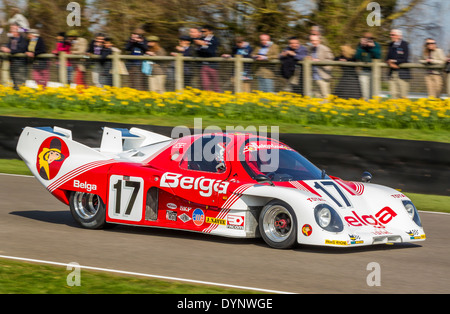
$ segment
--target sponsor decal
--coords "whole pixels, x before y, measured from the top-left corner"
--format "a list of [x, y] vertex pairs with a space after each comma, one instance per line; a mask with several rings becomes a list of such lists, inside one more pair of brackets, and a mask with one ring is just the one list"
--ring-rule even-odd
[[311, 202], [326, 202], [326, 200], [322, 198], [316, 197], [313, 197], [306, 199]]
[[98, 190], [97, 189], [97, 186], [95, 184], [91, 184], [86, 182], [81, 182], [78, 180], [74, 180], [73, 182], [73, 186], [76, 188], [84, 189], [89, 192]]
[[355, 211], [352, 211], [353, 216], [346, 216], [345, 219], [349, 225], [354, 227], [371, 226], [382, 229], [386, 227], [384, 226], [389, 223], [393, 218], [397, 216], [394, 210], [389, 207], [385, 207], [373, 216], [371, 215], [363, 215], [359, 216]]
[[190, 212], [192, 209], [192, 207], [180, 206], [180, 211]]
[[185, 213], [182, 214], [177, 217], [184, 223], [185, 223], [191, 220], [191, 218]]
[[229, 182], [225, 182], [221, 180], [212, 179], [201, 177], [194, 178], [194, 177], [185, 176], [175, 173], [167, 172], [162, 175], [160, 183], [160, 187], [164, 187], [175, 188], [179, 187], [183, 189], [190, 190], [199, 190], [201, 196], [206, 197], [210, 197], [213, 191], [219, 194], [226, 194]]
[[401, 193], [397, 193], [399, 194], [395, 194], [391, 195], [391, 197], [399, 199], [406, 198], [408, 197]]
[[185, 147], [186, 143], [182, 143], [183, 142], [179, 143], [175, 143], [173, 146], [174, 149], [180, 149]]
[[176, 211], [166, 210], [166, 220], [172, 221], [176, 221], [177, 219], [177, 213]]
[[309, 237], [312, 233], [312, 228], [309, 224], [305, 224], [302, 228], [302, 234], [307, 237]]
[[194, 210], [192, 216], [193, 221], [196, 226], [199, 226], [203, 225], [204, 221], [205, 221], [205, 217], [204, 212], [200, 209], [198, 208]]
[[328, 245], [335, 245], [346, 246], [348, 245], [347, 241], [337, 240], [325, 240], [325, 244]]
[[232, 229], [239, 230], [243, 230], [244, 228], [244, 216], [236, 215], [228, 215], [227, 218], [227, 228]]
[[167, 208], [175, 210], [173, 209], [177, 209], [177, 205], [173, 203], [168, 203], [166, 204]]
[[419, 230], [413, 229], [415, 230], [413, 230], [406, 232], [410, 237], [410, 240], [413, 240], [426, 239], [426, 235], [424, 234], [420, 235], [420, 234]]
[[290, 150], [294, 150], [286, 145], [271, 143], [264, 143], [254, 142], [250, 142], [245, 146], [243, 151], [244, 153], [248, 152], [257, 151], [261, 149], [275, 149]]
[[350, 240], [349, 244], [353, 245], [354, 244], [362, 244], [364, 243], [363, 239], [362, 241], [359, 235], [349, 235]]
[[225, 219], [221, 219], [212, 217], [206, 217], [206, 223], [216, 224], [221, 225], [226, 225], [227, 221]]
[[58, 173], [64, 161], [70, 156], [67, 144], [58, 137], [49, 137], [42, 143], [38, 151], [36, 163], [36, 167], [39, 174], [42, 179], [47, 180], [52, 180]]

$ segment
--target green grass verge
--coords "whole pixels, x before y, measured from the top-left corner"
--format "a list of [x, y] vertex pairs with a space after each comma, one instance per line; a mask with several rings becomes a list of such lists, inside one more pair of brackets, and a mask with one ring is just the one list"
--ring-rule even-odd
[[[275, 120], [257, 120], [259, 119], [246, 120], [245, 118], [232, 120], [219, 118], [203, 117], [202, 122], [203, 129], [209, 126], [218, 126], [225, 132], [227, 126], [233, 127], [240, 126], [245, 128], [249, 126], [254, 126], [258, 129], [259, 126], [267, 126], [270, 133], [270, 126], [279, 126], [279, 133], [319, 134], [342, 135], [372, 137], [379, 137], [410, 140], [450, 143], [450, 132], [444, 130], [410, 129], [370, 128], [363, 128], [343, 126], [315, 125], [304, 125], [296, 123], [288, 123]], [[19, 108], [0, 107], [0, 115], [4, 116], [75, 120], [92, 121], [99, 121], [114, 123], [122, 123], [134, 125], [148, 125], [171, 126], [171, 127], [180, 126], [194, 127], [194, 116], [163, 116], [141, 115], [134, 115], [107, 113], [77, 112], [73, 112], [54, 109], [46, 109], [36, 110], [24, 108]]]
[[64, 267], [14, 261], [4, 259], [0, 259], [0, 294], [241, 294], [262, 293], [254, 291], [237, 289], [231, 289], [195, 284], [189, 284], [172, 281], [165, 281], [161, 280], [127, 276], [86, 270], [81, 269], [80, 274], [80, 286], [68, 286], [67, 279], [70, 274], [69, 282], [72, 282], [72, 269], [68, 270]]

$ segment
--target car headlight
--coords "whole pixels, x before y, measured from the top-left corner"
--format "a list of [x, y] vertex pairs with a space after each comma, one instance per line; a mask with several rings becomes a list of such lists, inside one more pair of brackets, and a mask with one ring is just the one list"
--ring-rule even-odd
[[322, 207], [322, 208], [318, 210], [317, 215], [317, 220], [320, 227], [324, 228], [328, 227], [331, 221], [331, 214], [330, 210], [326, 207]]
[[422, 227], [421, 221], [416, 208], [412, 202], [408, 200], [402, 200], [402, 202], [404, 206], [406, 211], [410, 217], [418, 226]]
[[330, 206], [326, 204], [320, 204], [315, 207], [314, 212], [315, 219], [317, 224], [323, 229], [330, 232], [341, 232], [343, 229], [343, 225], [342, 221], [336, 211]]

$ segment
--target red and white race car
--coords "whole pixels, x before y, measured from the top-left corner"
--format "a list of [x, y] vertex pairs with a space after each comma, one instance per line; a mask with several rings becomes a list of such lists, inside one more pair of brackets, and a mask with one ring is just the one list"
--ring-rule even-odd
[[241, 133], [231, 134], [227, 133], [201, 134], [174, 139], [138, 128], [124, 129], [104, 128], [100, 148], [90, 148], [73, 140], [71, 130], [56, 127], [35, 128], [26, 126], [20, 137], [16, 150], [37, 179], [56, 197], [69, 206], [74, 219], [83, 227], [93, 229], [101, 228], [108, 224], [121, 224], [179, 229], [229, 237], [248, 238], [261, 236], [268, 245], [275, 248], [290, 248], [297, 244], [344, 247], [422, 241], [426, 238], [417, 210], [409, 198], [394, 189], [370, 183], [370, 174], [360, 182], [349, 182], [327, 175], [290, 147], [274, 139]]

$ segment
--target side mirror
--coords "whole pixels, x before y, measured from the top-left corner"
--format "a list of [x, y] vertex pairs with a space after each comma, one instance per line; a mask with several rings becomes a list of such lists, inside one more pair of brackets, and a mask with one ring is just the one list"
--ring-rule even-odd
[[369, 172], [365, 171], [362, 175], [362, 182], [366, 183], [370, 183], [372, 179], [372, 175]]
[[254, 179], [259, 183], [269, 183], [273, 186], [274, 186], [273, 182], [265, 175], [261, 174], [257, 175], [256, 175]]
[[217, 164], [216, 167], [216, 171], [220, 173], [220, 172], [224, 172], [226, 169], [225, 163], [221, 162]]

